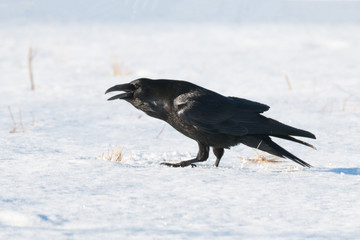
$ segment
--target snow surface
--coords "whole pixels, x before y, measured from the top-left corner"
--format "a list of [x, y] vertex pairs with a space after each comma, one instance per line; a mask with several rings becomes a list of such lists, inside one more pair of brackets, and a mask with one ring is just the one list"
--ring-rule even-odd
[[[25, 25], [2, 25], [0, 29], [0, 184], [0, 239], [271, 239], [360, 239], [360, 156], [359, 151], [360, 111], [360, 26], [355, 24], [249, 24], [125, 23], [73, 24], [38, 23]], [[317, 151], [295, 143], [278, 141], [282, 146], [314, 166], [310, 169], [299, 167], [287, 160], [277, 164], [264, 164], [245, 161], [240, 157], [253, 158], [256, 154], [253, 150], [241, 145], [226, 151], [218, 169], [213, 167], [214, 155], [196, 168], [177, 169], [160, 166], [159, 162], [188, 159], [196, 155], [197, 144], [174, 130], [163, 122], [149, 117], [122, 101], [107, 102], [103, 91], [116, 84], [123, 83], [140, 77], [184, 79], [227, 95], [242, 97], [267, 104], [272, 107], [265, 115], [314, 133], [318, 139], [308, 141], [318, 147]], [[100, 160], [102, 153], [117, 148], [123, 148], [123, 161], [118, 162]], [[34, 50], [33, 69], [36, 91], [30, 91], [27, 61], [29, 46]], [[14, 127], [8, 108], [9, 106], [17, 124], [17, 132], [9, 133]], [[113, 64], [118, 64], [123, 75], [113, 75]]]

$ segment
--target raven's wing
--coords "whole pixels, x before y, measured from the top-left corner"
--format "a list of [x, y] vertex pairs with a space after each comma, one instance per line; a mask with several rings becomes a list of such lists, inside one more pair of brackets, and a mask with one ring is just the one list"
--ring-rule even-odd
[[256, 102], [251, 101], [244, 99], [232, 97], [225, 97], [212, 91], [203, 93], [194, 92], [183, 94], [176, 98], [174, 102], [174, 106], [177, 114], [180, 119], [187, 124], [191, 125], [203, 131], [214, 133], [219, 133], [237, 136], [243, 136], [249, 134], [263, 134], [270, 135], [282, 138], [290, 136], [300, 136], [312, 138], [316, 138], [313, 134], [307, 131], [295, 128], [284, 124], [270, 118], [267, 118], [259, 114], [268, 110], [269, 106]]
[[244, 99], [232, 97], [225, 97], [214, 92], [206, 92], [204, 93], [192, 92], [190, 93], [182, 94], [174, 100], [174, 106], [177, 114], [181, 120], [188, 124], [207, 132], [218, 133], [240, 136], [251, 133], [251, 129], [247, 126], [259, 122], [260, 113], [266, 111], [270, 108], [266, 105]]

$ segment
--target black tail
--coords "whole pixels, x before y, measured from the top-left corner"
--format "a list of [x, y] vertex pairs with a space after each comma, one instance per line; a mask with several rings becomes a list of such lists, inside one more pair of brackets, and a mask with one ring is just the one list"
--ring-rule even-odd
[[[282, 158], [287, 158], [305, 167], [312, 167], [311, 165], [305, 162], [289, 152], [274, 142], [273, 142], [269, 136], [263, 135], [250, 135], [242, 137], [241, 142], [246, 145], [253, 148], [256, 148]], [[277, 137], [297, 142], [308, 146], [311, 145], [289, 136], [275, 136]]]
[[[289, 140], [294, 141], [293, 139], [281, 137], [279, 136], [290, 136], [288, 135], [295, 136], [305, 137], [309, 138], [316, 139], [315, 135], [312, 133], [308, 131], [292, 127], [270, 118], [266, 118], [268, 126], [271, 131], [267, 134], [271, 135]], [[295, 140], [295, 142], [299, 142], [297, 141]]]
[[290, 136], [286, 136], [274, 135], [270, 135], [278, 138], [280, 138], [288, 140], [299, 143], [312, 148], [316, 150], [316, 147], [308, 143], [295, 138]]
[[[316, 139], [316, 136], [312, 133], [308, 131], [296, 128], [293, 127], [282, 123], [273, 119], [262, 116], [260, 116], [257, 121], [255, 121], [251, 123], [246, 123], [246, 127], [249, 131], [248, 132], [254, 135], [269, 135], [278, 137], [283, 136], [296, 136], [309, 138]], [[290, 140], [290, 139], [285, 138], [285, 139]], [[297, 142], [296, 139], [295, 142]]]

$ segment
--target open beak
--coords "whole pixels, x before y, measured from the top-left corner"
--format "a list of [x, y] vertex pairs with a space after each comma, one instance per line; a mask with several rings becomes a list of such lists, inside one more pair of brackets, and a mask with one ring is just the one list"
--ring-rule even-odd
[[105, 94], [106, 94], [110, 92], [117, 91], [123, 91], [126, 93], [122, 93], [114, 96], [108, 99], [108, 101], [118, 99], [122, 99], [129, 98], [133, 97], [133, 95], [135, 88], [132, 84], [127, 83], [125, 84], [116, 85], [112, 87], [107, 90], [106, 90]]

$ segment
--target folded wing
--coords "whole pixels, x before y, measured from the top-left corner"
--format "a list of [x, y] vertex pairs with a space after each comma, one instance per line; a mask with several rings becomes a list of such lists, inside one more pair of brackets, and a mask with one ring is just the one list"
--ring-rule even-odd
[[316, 138], [312, 133], [283, 124], [275, 120], [259, 115], [270, 108], [266, 105], [240, 98], [230, 97], [225, 97], [215, 93], [211, 95], [205, 94], [203, 95], [198, 93], [196, 94], [184, 94], [175, 99], [174, 104], [177, 113], [181, 120], [190, 125], [192, 125], [201, 130], [213, 133], [220, 133], [238, 136], [265, 134], [279, 137], [292, 135], [293, 136], [299, 136], [312, 138]]

